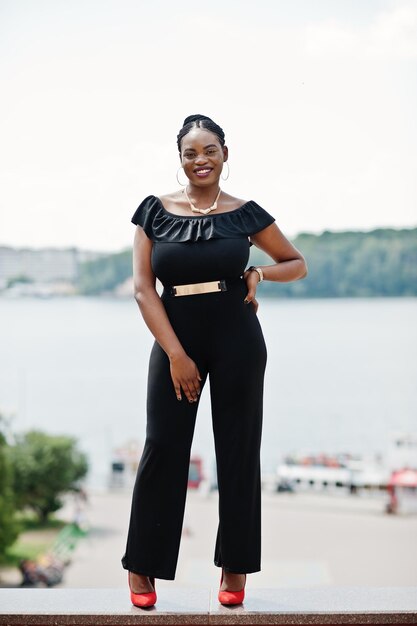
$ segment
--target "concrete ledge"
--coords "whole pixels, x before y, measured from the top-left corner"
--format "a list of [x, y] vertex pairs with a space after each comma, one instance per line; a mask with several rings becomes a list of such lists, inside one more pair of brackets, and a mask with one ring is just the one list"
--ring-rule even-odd
[[165, 588], [159, 592], [157, 605], [148, 609], [141, 609], [131, 606], [128, 589], [0, 589], [0, 625], [21, 626], [118, 626], [146, 624], [217, 624], [400, 624], [417, 624], [417, 587], [348, 587], [322, 586], [316, 587], [261, 589], [247, 589], [245, 602], [242, 606], [224, 607], [217, 602], [217, 590], [178, 587], [174, 589]]

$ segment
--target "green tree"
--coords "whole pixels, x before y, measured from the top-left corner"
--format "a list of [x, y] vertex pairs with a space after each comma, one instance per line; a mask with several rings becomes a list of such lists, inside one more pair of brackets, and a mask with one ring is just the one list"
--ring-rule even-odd
[[6, 438], [1, 430], [4, 425], [0, 415], [0, 562], [4, 559], [6, 548], [13, 544], [19, 534], [20, 528], [15, 516], [15, 499], [13, 493], [13, 483], [12, 466], [9, 453], [10, 451]]
[[132, 251], [129, 249], [124, 251], [91, 261], [85, 262], [80, 265], [78, 285], [79, 292], [86, 295], [93, 295], [107, 291], [111, 291], [118, 285], [128, 278], [132, 273]]
[[33, 279], [24, 274], [20, 274], [10, 277], [7, 281], [7, 288], [9, 288], [16, 284], [23, 283], [32, 283]]
[[41, 521], [45, 522], [49, 514], [61, 508], [62, 504], [61, 496], [70, 491], [76, 491], [78, 487], [77, 482], [85, 476], [88, 470], [88, 464], [85, 454], [76, 449], [76, 439], [65, 436], [53, 436], [37, 431], [31, 431], [15, 439], [16, 443], [11, 449], [14, 474], [14, 490], [18, 507], [22, 509], [28, 507], [35, 511]]
[[[321, 234], [301, 233], [294, 240], [294, 244], [305, 256], [309, 271], [306, 279], [285, 283], [275, 283], [267, 281], [259, 286], [259, 294], [284, 297], [358, 297], [417, 296], [417, 228], [407, 229], [380, 228], [368, 232], [356, 231], [347, 231], [337, 232], [325, 231]], [[271, 261], [263, 252], [253, 246], [251, 252], [251, 264], [269, 265]]]

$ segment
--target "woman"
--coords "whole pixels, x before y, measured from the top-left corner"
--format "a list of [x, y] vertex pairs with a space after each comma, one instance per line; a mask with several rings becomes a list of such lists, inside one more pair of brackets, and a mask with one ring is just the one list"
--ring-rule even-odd
[[[219, 181], [228, 156], [223, 130], [207, 116], [193, 115], [186, 119], [177, 139], [181, 165], [189, 182], [184, 189], [159, 197], [147, 196], [131, 218], [136, 227], [133, 256], [135, 297], [144, 319], [155, 339], [149, 362], [146, 440], [135, 483], [126, 551], [121, 563], [128, 573], [132, 604], [151, 607], [156, 601], [155, 578], [174, 580], [180, 543], [186, 497], [191, 446], [200, 394], [209, 375], [219, 494], [219, 521], [214, 558], [215, 565], [222, 568], [218, 601], [226, 605], [243, 602], [246, 573], [260, 571], [261, 524], [260, 455], [264, 371], [266, 363], [266, 347], [257, 315], [256, 288], [261, 280], [286, 282], [303, 278], [308, 273], [303, 255], [284, 237], [275, 223], [275, 219], [254, 201], [245, 201], [221, 191]], [[264, 250], [276, 263], [267, 266], [245, 269], [252, 243]], [[156, 276], [165, 287], [160, 297], [155, 288]]]

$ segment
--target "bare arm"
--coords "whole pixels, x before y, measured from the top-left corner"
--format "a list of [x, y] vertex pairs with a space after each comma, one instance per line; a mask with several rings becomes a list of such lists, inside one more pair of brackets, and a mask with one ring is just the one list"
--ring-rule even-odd
[[[284, 235], [275, 222], [258, 233], [251, 236], [251, 241], [258, 247], [268, 254], [276, 263], [272, 265], [264, 266], [260, 266], [265, 280], [280, 282], [288, 282], [298, 280], [304, 278], [308, 272], [306, 261], [301, 253]], [[255, 300], [255, 305], [257, 309], [257, 304], [255, 299], [256, 289], [259, 279], [257, 272], [245, 272], [245, 277], [248, 288], [248, 293], [246, 297], [246, 301], [250, 302]]]
[[137, 226], [135, 233], [133, 249], [133, 270], [134, 296], [146, 324], [158, 343], [166, 353], [170, 361], [171, 375], [176, 395], [179, 400], [181, 399], [181, 387], [189, 401], [196, 401], [200, 390], [200, 383], [201, 377], [193, 360], [188, 357], [173, 329], [161, 300], [155, 288], [156, 279], [151, 266], [152, 241], [148, 238], [141, 226]]

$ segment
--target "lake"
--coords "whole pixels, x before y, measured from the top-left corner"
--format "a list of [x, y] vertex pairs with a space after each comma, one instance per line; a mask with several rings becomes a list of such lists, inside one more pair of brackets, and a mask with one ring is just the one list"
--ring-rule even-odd
[[[416, 386], [417, 322], [417, 298], [333, 299], [261, 299], [258, 314], [267, 343], [268, 357], [265, 385], [262, 466], [264, 471], [272, 470], [284, 454], [295, 452], [348, 452], [373, 455], [386, 452], [392, 432], [416, 430], [417, 402]], [[148, 357], [153, 339], [144, 323], [134, 300], [76, 297], [44, 299], [0, 299], [1, 324], [0, 329], [0, 412], [13, 418], [12, 427], [15, 432], [35, 428], [52, 433], [64, 433], [76, 436], [89, 455], [91, 464], [91, 484], [105, 484], [113, 448], [131, 439], [144, 441], [146, 420], [145, 406]], [[214, 449], [208, 388], [206, 384], [199, 409], [192, 452], [202, 456], [208, 473], [214, 469]]]

